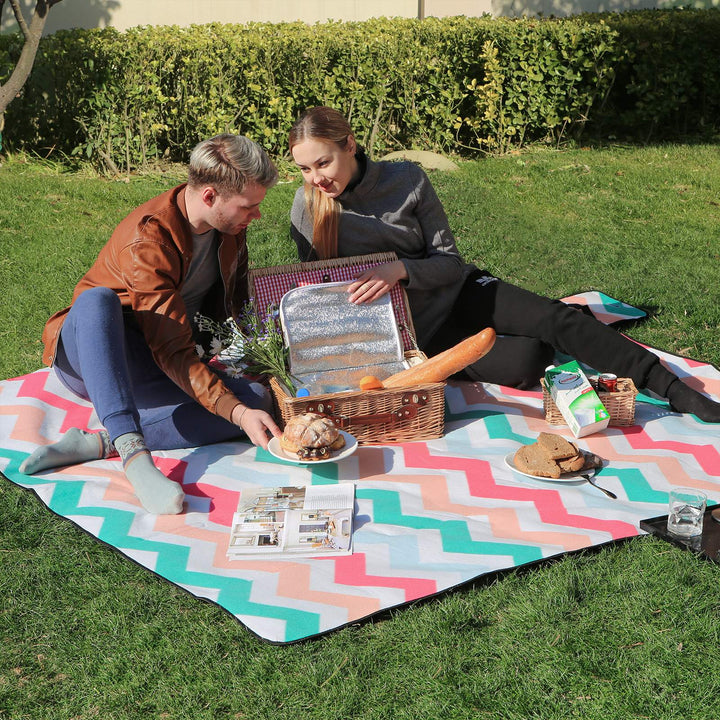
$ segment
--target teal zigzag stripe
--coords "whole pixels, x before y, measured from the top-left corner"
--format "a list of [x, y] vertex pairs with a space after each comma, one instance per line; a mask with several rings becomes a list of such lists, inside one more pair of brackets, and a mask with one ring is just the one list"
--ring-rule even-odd
[[508, 419], [508, 415], [504, 412], [491, 410], [477, 410], [453, 414], [446, 415], [446, 421], [451, 422], [473, 420], [483, 420], [489, 436], [492, 439], [504, 439], [517, 441], [522, 444], [526, 444], [534, 441], [535, 437], [518, 433], [512, 428]]
[[667, 491], [659, 491], [652, 488], [639, 469], [625, 469], [612, 472], [618, 476], [630, 502], [634, 502], [653, 503], [662, 505], [664, 507], [668, 505], [669, 495]]
[[639, 309], [617, 300], [601, 292], [597, 293], [605, 309], [609, 313], [620, 315], [634, 319], [638, 319], [646, 316], [647, 313]]
[[483, 542], [473, 540], [468, 530], [467, 522], [459, 520], [443, 520], [407, 515], [402, 512], [398, 493], [394, 491], [363, 489], [358, 488], [356, 492], [357, 497], [374, 501], [374, 521], [378, 523], [418, 529], [436, 530], [440, 533], [444, 552], [486, 555], [507, 555], [512, 557], [515, 565], [519, 565], [543, 558], [541, 548], [502, 542]]
[[156, 553], [158, 557], [154, 572], [175, 584], [212, 588], [220, 591], [216, 602], [231, 613], [284, 620], [286, 627], [286, 641], [291, 641], [319, 632], [319, 616], [314, 613], [252, 602], [249, 598], [252, 587], [251, 581], [186, 570], [189, 547], [134, 537], [127, 534], [136, 515], [132, 512], [108, 508], [78, 506], [85, 481], [61, 480], [49, 480], [20, 474], [17, 468], [27, 454], [3, 449], [1, 456], [11, 461], [3, 474], [18, 485], [31, 488], [47, 484], [55, 484], [56, 488], [48, 505], [54, 512], [65, 517], [74, 515], [103, 518], [102, 528], [96, 537], [121, 551], [125, 549]]

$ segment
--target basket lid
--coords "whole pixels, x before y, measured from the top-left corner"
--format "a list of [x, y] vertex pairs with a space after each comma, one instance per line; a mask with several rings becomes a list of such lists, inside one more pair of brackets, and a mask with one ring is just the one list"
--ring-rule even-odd
[[[251, 269], [249, 273], [249, 290], [259, 312], [263, 314], [268, 307], [278, 307], [281, 299], [286, 292], [296, 287], [334, 282], [351, 281], [362, 272], [376, 265], [397, 260], [397, 254], [390, 252], [365, 255]], [[397, 284], [389, 291], [396, 319], [405, 350], [415, 349], [414, 330], [410, 311], [405, 291], [401, 284]]]
[[372, 303], [354, 304], [349, 302], [347, 291], [348, 282], [335, 282], [298, 287], [287, 292], [280, 301], [280, 319], [289, 354], [289, 368], [292, 375], [305, 387], [312, 386], [314, 392], [331, 392], [357, 385], [358, 378], [368, 374], [385, 377], [403, 368], [404, 352], [390, 297], [386, 295]]

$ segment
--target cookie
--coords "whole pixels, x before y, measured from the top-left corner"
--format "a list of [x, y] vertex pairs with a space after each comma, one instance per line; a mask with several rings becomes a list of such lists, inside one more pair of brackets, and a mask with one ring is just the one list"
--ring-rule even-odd
[[559, 478], [561, 474], [561, 470], [558, 464], [553, 459], [548, 457], [540, 447], [536, 444], [521, 446], [514, 455], [514, 462], [516, 467], [522, 472], [540, 477]]
[[536, 442], [522, 447], [517, 450], [514, 456], [515, 467], [522, 472], [540, 477], [558, 479], [564, 474], [603, 467], [603, 459], [591, 452], [582, 450], [574, 443], [554, 434], [541, 432]]
[[578, 448], [561, 436], [545, 432], [541, 432], [538, 437], [537, 443], [551, 459], [558, 460], [576, 457], [578, 454]]
[[563, 473], [576, 472], [584, 468], [585, 461], [585, 457], [580, 451], [578, 454], [570, 458], [561, 459], [556, 461]]

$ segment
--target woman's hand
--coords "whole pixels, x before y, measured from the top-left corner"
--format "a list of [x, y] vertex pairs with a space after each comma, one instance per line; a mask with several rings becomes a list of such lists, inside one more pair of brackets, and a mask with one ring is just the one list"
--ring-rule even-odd
[[374, 301], [389, 292], [399, 281], [407, 278], [407, 271], [403, 262], [398, 260], [393, 262], [381, 264], [366, 271], [350, 284], [348, 290], [350, 303], [360, 304]]
[[274, 436], [278, 438], [282, 436], [282, 432], [270, 414], [263, 410], [255, 409], [242, 405], [237, 405], [233, 410], [231, 418], [232, 422], [243, 430], [249, 439], [257, 446], [267, 449], [269, 441], [268, 435], [268, 431]]

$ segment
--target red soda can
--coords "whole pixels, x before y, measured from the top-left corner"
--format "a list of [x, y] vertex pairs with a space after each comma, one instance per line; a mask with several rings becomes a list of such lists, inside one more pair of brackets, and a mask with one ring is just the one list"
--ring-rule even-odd
[[617, 376], [613, 374], [609, 373], [603, 373], [598, 376], [598, 390], [606, 392], [617, 392]]

